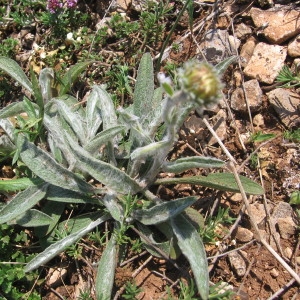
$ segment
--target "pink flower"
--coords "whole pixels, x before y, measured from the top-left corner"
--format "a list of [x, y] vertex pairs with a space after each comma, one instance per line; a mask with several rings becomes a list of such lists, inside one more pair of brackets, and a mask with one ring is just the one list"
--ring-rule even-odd
[[47, 4], [47, 8], [50, 12], [51, 13], [55, 13], [57, 9], [62, 8], [63, 4], [60, 0], [48, 0]]
[[67, 6], [68, 8], [72, 8], [75, 7], [78, 1], [79, 0], [67, 0]]

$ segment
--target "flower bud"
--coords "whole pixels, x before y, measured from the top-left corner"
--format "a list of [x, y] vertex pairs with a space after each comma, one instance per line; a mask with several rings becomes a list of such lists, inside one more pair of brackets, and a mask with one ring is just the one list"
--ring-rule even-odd
[[182, 87], [187, 93], [189, 93], [193, 100], [200, 104], [208, 105], [210, 104], [214, 104], [219, 98], [222, 85], [220, 81], [219, 77], [216, 71], [213, 66], [205, 62], [201, 62], [196, 60], [188, 61], [181, 70], [179, 76]]

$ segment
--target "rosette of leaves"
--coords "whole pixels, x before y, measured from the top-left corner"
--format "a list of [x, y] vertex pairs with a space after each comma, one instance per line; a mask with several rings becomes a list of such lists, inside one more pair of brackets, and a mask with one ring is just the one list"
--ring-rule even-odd
[[[168, 161], [167, 157], [177, 139], [177, 132], [189, 113], [203, 103], [183, 88], [176, 91], [166, 82], [161, 87], [155, 88], [152, 61], [150, 54], [145, 54], [142, 58], [139, 66], [133, 99], [133, 104], [126, 108], [115, 109], [112, 99], [103, 86], [94, 86], [88, 96], [84, 107], [73, 97], [67, 94], [70, 86], [67, 80], [62, 85], [57, 97], [53, 97], [53, 71], [49, 69], [42, 70], [38, 81], [32, 73], [31, 82], [14, 61], [0, 57], [0, 67], [18, 82], [31, 94], [31, 99], [25, 97], [23, 102], [13, 103], [0, 111], [0, 125], [5, 133], [0, 138], [3, 148], [8, 149], [7, 154], [13, 153], [14, 163], [27, 167], [22, 178], [1, 182], [0, 191], [20, 191], [0, 211], [0, 223], [7, 223], [36, 228], [36, 232], [47, 247], [26, 265], [25, 270], [30, 271], [46, 263], [105, 221], [111, 220], [114, 229], [99, 262], [96, 283], [96, 291], [97, 299], [110, 299], [114, 282], [114, 274], [118, 259], [119, 249], [126, 238], [127, 229], [134, 226], [140, 234], [146, 249], [151, 253], [158, 256], [176, 258], [181, 252], [185, 255], [191, 266], [199, 293], [202, 299], [208, 299], [209, 282], [205, 249], [193, 220], [201, 216], [189, 206], [198, 201], [197, 197], [187, 197], [168, 201], [159, 198], [150, 192], [151, 186], [161, 184], [173, 184], [172, 179], [163, 179], [157, 180], [157, 175], [161, 172], [181, 173], [192, 168], [221, 168], [225, 163], [219, 159], [208, 157], [194, 157], [180, 158], [174, 161]], [[215, 173], [207, 176], [196, 176], [173, 179], [179, 182], [197, 184], [222, 190], [239, 191], [233, 175], [229, 173]], [[53, 232], [65, 223], [58, 223], [65, 206], [71, 203], [91, 207], [91, 211], [68, 220], [69, 233], [61, 240], [53, 241]], [[260, 194], [264, 191], [259, 185], [245, 177], [241, 177], [245, 191], [249, 194]], [[67, 78], [75, 78], [87, 65], [74, 66], [69, 72]], [[219, 71], [215, 71], [210, 75], [217, 76], [233, 60], [228, 60], [218, 66]], [[154, 239], [158, 230], [164, 238], [163, 242]], [[20, 113], [28, 117], [20, 119]], [[167, 96], [163, 97], [165, 89]]]

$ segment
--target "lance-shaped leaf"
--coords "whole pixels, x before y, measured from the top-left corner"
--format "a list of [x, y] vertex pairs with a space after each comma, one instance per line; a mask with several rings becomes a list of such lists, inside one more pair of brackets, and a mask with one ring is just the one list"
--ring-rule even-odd
[[154, 206], [148, 209], [137, 209], [132, 212], [132, 218], [139, 221], [143, 224], [147, 225], [151, 225], [158, 224], [164, 222], [177, 215], [194, 203], [198, 199], [195, 197], [186, 197], [161, 203]]
[[36, 146], [32, 143], [27, 140], [21, 133], [18, 137], [18, 144], [20, 151], [20, 155], [24, 163], [38, 176], [44, 180], [44, 181], [63, 188], [83, 193], [89, 193], [93, 192], [93, 187], [83, 180], [67, 169], [58, 164], [49, 154]]
[[190, 157], [180, 158], [174, 161], [170, 162], [166, 162], [164, 166], [163, 165], [163, 170], [166, 172], [179, 173], [183, 172], [192, 168], [218, 168], [224, 166], [225, 163], [221, 160], [215, 158], [209, 157], [191, 156], [193, 157]]
[[105, 130], [114, 127], [118, 125], [116, 112], [114, 106], [113, 102], [106, 90], [99, 86], [94, 86], [92, 90], [96, 92], [99, 99], [99, 103], [101, 112], [101, 116], [103, 123], [103, 130]]
[[[52, 85], [54, 78], [54, 73], [53, 69], [49, 68], [45, 68], [41, 70], [39, 76], [39, 82], [40, 90], [38, 93], [40, 93], [43, 101], [39, 101], [39, 105], [41, 109], [42, 108], [44, 104], [50, 101], [52, 97]], [[35, 96], [37, 95], [37, 89], [38, 88], [34, 88]], [[34, 74], [32, 71], [32, 79], [34, 78]]]
[[17, 178], [19, 179], [14, 179], [0, 180], [0, 191], [13, 192], [24, 190], [30, 186], [36, 185], [40, 184], [44, 182], [42, 179], [38, 178]]
[[89, 140], [95, 136], [102, 122], [100, 107], [100, 102], [99, 97], [97, 92], [93, 89], [88, 97], [88, 99], [86, 105], [86, 114], [87, 134], [87, 140]]
[[68, 247], [73, 244], [82, 237], [94, 229], [95, 227], [104, 222], [110, 218], [110, 214], [104, 214], [103, 216], [95, 221], [89, 223], [89, 225], [83, 228], [72, 234], [71, 234], [46, 248], [43, 252], [40, 253], [35, 257], [27, 264], [25, 268], [25, 272], [29, 272], [48, 262], [49, 261]]
[[32, 93], [32, 85], [31, 83], [22, 69], [15, 61], [7, 57], [1, 56], [0, 57], [0, 70], [2, 70], [12, 77], [15, 80], [31, 93]]
[[94, 62], [95, 61], [88, 60], [87, 61], [78, 63], [70, 67], [70, 68], [66, 73], [62, 79], [61, 82], [62, 86], [60, 88], [59, 92], [59, 96], [61, 96], [69, 92], [71, 88], [71, 86], [79, 76], [86, 68], [86, 67]]
[[87, 151], [82, 148], [75, 142], [73, 140], [66, 136], [68, 140], [73, 153], [77, 160], [78, 164], [77, 167], [86, 172], [103, 184], [108, 188], [115, 192], [123, 194], [133, 194], [142, 189], [137, 182], [126, 174], [126, 173], [110, 164], [99, 160], [90, 155]]
[[14, 138], [15, 126], [12, 121], [11, 121], [8, 119], [1, 119], [0, 117], [0, 127], [4, 130], [11, 141], [14, 141]]
[[19, 193], [9, 202], [0, 210], [0, 224], [9, 222], [17, 217], [31, 208], [41, 200], [45, 197], [48, 184], [44, 184], [38, 185], [28, 187], [27, 189]]
[[154, 75], [152, 59], [150, 53], [145, 53], [142, 58], [139, 65], [133, 99], [133, 113], [137, 116], [141, 118], [141, 124], [143, 124], [143, 120], [148, 113], [153, 110], [152, 103], [153, 96], [154, 90]]
[[[195, 176], [176, 178], [164, 178], [156, 180], [154, 184], [187, 184], [200, 185], [205, 187], [212, 188], [219, 190], [234, 192], [239, 193], [240, 191], [233, 174], [231, 173], [213, 173], [206, 176]], [[240, 179], [246, 194], [259, 195], [263, 194], [264, 192], [263, 188], [255, 182], [245, 177], [240, 175]]]
[[107, 193], [106, 194], [101, 200], [101, 201], [107, 209], [111, 215], [114, 219], [121, 222], [123, 218], [124, 214], [124, 212], [123, 208], [118, 201], [116, 196], [115, 194]]
[[199, 294], [203, 300], [208, 299], [209, 291], [209, 279], [208, 266], [207, 262], [205, 249], [202, 241], [197, 231], [193, 225], [188, 222], [186, 218], [181, 215], [179, 215], [171, 219], [171, 223], [174, 233], [177, 238], [178, 244], [182, 252], [185, 256], [189, 262], [192, 269], [197, 286]]
[[96, 294], [97, 300], [108, 300], [112, 299], [112, 290], [114, 282], [115, 270], [117, 263], [117, 254], [116, 256], [117, 250], [116, 243], [114, 238], [111, 238], [106, 247], [99, 262], [96, 279]]
[[[20, 102], [14, 102], [8, 105], [4, 108], [0, 110], [0, 119], [7, 118], [11, 117], [16, 116], [25, 111], [25, 109], [24, 102], [22, 101]], [[38, 108], [37, 105], [36, 107]]]
[[11, 224], [17, 224], [24, 227], [36, 227], [48, 225], [52, 223], [53, 219], [48, 215], [38, 210], [34, 209], [29, 209], [24, 213], [20, 215], [14, 220], [8, 223]]
[[101, 146], [113, 140], [114, 137], [120, 133], [125, 130], [125, 126], [118, 126], [102, 131], [98, 134], [84, 146], [84, 149], [88, 151], [90, 153], [94, 153], [98, 150], [99, 150]]
[[228, 67], [230, 65], [234, 62], [237, 61], [237, 56], [233, 56], [229, 57], [224, 60], [216, 65], [215, 67], [219, 75], [223, 75]]

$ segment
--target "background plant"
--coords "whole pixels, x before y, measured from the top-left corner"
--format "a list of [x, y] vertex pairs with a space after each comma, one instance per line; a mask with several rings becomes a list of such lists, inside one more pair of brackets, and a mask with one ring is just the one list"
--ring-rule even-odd
[[[43, 69], [37, 80], [31, 71], [31, 82], [14, 61], [0, 57], [0, 67], [22, 85], [32, 96], [30, 106], [26, 97], [23, 102], [13, 103], [0, 111], [0, 124], [6, 134], [0, 137], [2, 144], [15, 149], [14, 162], [22, 165], [29, 172], [23, 172], [23, 178], [2, 182], [1, 189], [7, 191], [22, 190], [0, 210], [0, 223], [12, 222], [25, 227], [36, 227], [36, 233], [45, 249], [27, 264], [25, 271], [29, 272], [46, 263], [104, 222], [110, 220], [113, 229], [108, 236], [109, 240], [99, 262], [96, 283], [97, 299], [110, 299], [113, 285], [118, 249], [129, 241], [128, 234], [129, 229], [134, 228], [140, 235], [146, 249], [151, 253], [163, 258], [170, 257], [174, 259], [182, 252], [190, 262], [198, 292], [203, 300], [208, 298], [209, 290], [207, 264], [204, 246], [189, 214], [200, 214], [191, 208], [185, 210], [197, 201], [197, 197], [187, 197], [166, 201], [153, 194], [150, 189], [152, 185], [182, 183], [197, 184], [222, 190], [239, 191], [233, 175], [229, 173], [213, 173], [208, 176], [196, 176], [156, 179], [160, 171], [180, 174], [192, 168], [218, 168], [224, 166], [224, 162], [215, 158], [194, 156], [168, 161], [167, 157], [177, 139], [177, 133], [189, 113], [199, 106], [203, 107], [217, 102], [220, 86], [218, 76], [232, 60], [230, 59], [217, 66], [218, 71], [208, 64], [197, 62], [187, 63], [179, 73], [182, 89], [174, 90], [169, 80], [161, 78], [161, 87], [155, 88], [153, 66], [150, 54], [145, 54], [140, 63], [133, 95], [133, 104], [126, 108], [116, 109], [110, 96], [102, 86], [94, 86], [87, 97], [85, 107], [79, 105], [78, 100], [68, 94], [72, 82], [90, 62], [80, 63], [71, 68], [61, 82], [55, 83], [52, 69]], [[58, 222], [65, 209], [71, 204], [85, 207], [80, 214], [63, 222]], [[21, 112], [36, 119], [30, 122], [34, 127], [21, 128], [10, 120]], [[246, 192], [252, 194], [261, 194], [263, 191], [261, 187], [245, 177], [240, 177]], [[67, 236], [58, 241], [54, 240], [55, 232], [62, 230], [67, 225]], [[157, 131], [163, 123], [165, 128], [157, 141]], [[91, 176], [98, 184], [93, 186], [90, 182]], [[42, 199], [46, 199], [41, 206], [36, 206]], [[53, 98], [53, 87], [58, 96]], [[166, 97], [162, 98], [165, 90]]]

